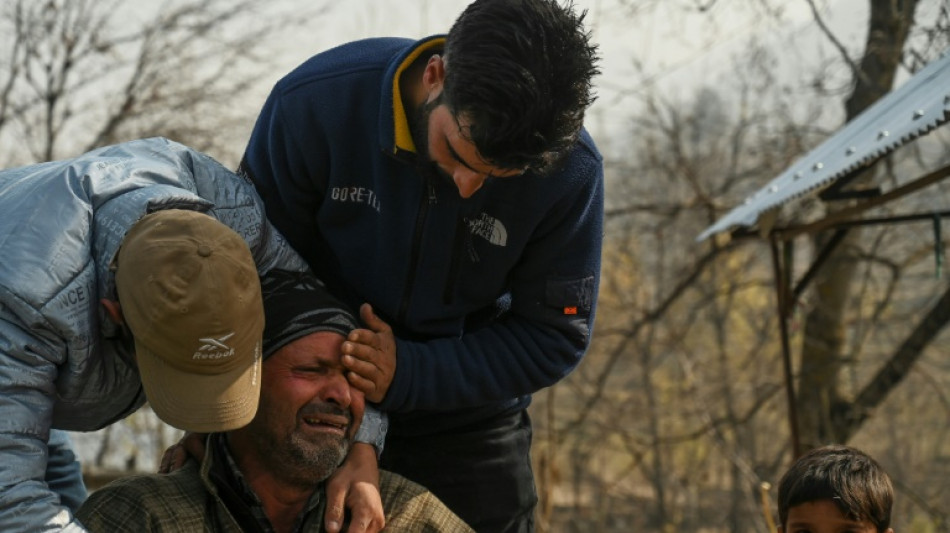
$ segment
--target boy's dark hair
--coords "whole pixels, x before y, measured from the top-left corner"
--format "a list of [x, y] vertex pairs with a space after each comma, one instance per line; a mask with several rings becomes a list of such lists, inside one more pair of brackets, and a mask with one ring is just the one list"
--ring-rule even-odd
[[890, 527], [891, 511], [893, 500], [893, 488], [889, 477], [875, 460], [860, 450], [845, 445], [830, 445], [811, 450], [795, 461], [780, 481], [778, 491], [778, 504], [780, 523], [785, 527], [790, 508], [805, 503], [821, 500], [832, 500], [846, 516], [855, 521], [867, 520], [875, 526], [878, 532], [882, 533]]
[[457, 120], [464, 118], [469, 124], [466, 134], [486, 161], [500, 168], [544, 171], [559, 159], [575, 142], [583, 123], [584, 112], [594, 99], [591, 93], [593, 75], [598, 74], [596, 50], [583, 26], [586, 10], [577, 15], [573, 11], [573, 2], [561, 7], [555, 0], [475, 0], [459, 16], [448, 33], [445, 48], [445, 78], [443, 88], [444, 101]]

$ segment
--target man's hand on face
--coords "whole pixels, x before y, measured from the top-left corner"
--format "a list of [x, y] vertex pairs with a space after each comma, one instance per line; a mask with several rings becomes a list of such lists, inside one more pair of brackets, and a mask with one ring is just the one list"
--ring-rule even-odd
[[353, 330], [342, 347], [343, 354], [342, 363], [348, 369], [347, 377], [351, 385], [364, 393], [366, 399], [375, 403], [382, 402], [392, 382], [396, 366], [396, 347], [395, 340], [391, 327], [376, 315], [369, 304], [363, 304], [360, 309], [361, 318], [368, 328]]

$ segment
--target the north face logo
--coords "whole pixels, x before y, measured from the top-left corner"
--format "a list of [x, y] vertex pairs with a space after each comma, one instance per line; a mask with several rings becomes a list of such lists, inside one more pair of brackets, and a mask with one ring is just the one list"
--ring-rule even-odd
[[501, 221], [484, 213], [477, 218], [473, 219], [466, 219], [472, 234], [482, 237], [491, 244], [504, 247], [507, 243], [507, 230]]
[[228, 357], [234, 354], [234, 349], [226, 344], [227, 340], [234, 336], [233, 332], [218, 338], [209, 337], [201, 338], [198, 341], [204, 343], [193, 355], [193, 359], [201, 360], [202, 359], [216, 359]]

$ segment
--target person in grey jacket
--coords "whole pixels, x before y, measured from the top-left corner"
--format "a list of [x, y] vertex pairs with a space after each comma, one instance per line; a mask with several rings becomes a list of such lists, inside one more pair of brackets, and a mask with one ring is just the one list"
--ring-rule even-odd
[[[139, 375], [145, 325], [156, 323], [148, 308], [131, 313], [132, 296], [122, 295], [123, 275], [131, 278], [130, 286], [147, 285], [133, 280], [143, 270], [153, 270], [145, 256], [140, 266], [123, 268], [131, 235], [150, 220], [168, 218], [170, 210], [209, 215], [227, 233], [235, 233], [247, 244], [258, 300], [248, 297], [246, 316], [259, 316], [261, 324], [248, 324], [252, 337], [264, 326], [260, 302], [260, 279], [284, 271], [311, 274], [305, 263], [265, 219], [262, 202], [251, 184], [205, 155], [166, 139], [150, 138], [97, 149], [70, 160], [49, 162], [0, 172], [0, 430], [0, 531], [84, 531], [71, 512], [77, 502], [75, 462], [68, 461], [68, 442], [58, 430], [93, 431], [112, 423], [139, 409], [148, 398], [157, 414], [168, 422], [190, 431], [208, 431], [245, 424], [256, 411], [259, 382], [255, 373], [251, 379], [253, 396], [227, 424], [203, 424], [157, 406], [175, 404], [175, 394], [162, 398]], [[336, 495], [339, 517], [328, 513], [327, 520], [342, 523], [343, 499], [353, 511], [381, 517], [368, 528], [381, 527], [382, 511], [356, 473], [340, 483], [341, 494]], [[150, 332], [148, 336], [178, 341], [165, 330]], [[376, 435], [362, 436], [360, 442], [375, 442]], [[375, 454], [372, 450], [372, 476], [376, 476]], [[145, 316], [144, 322], [134, 323], [132, 316]], [[259, 347], [252, 356], [259, 367]], [[233, 304], [233, 294], [220, 301]]]

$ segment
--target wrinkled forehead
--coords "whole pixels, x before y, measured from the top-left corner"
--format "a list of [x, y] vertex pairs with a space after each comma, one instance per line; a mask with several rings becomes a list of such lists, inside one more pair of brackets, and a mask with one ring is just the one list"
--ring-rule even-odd
[[341, 333], [334, 331], [316, 331], [296, 339], [281, 347], [265, 360], [265, 365], [273, 361], [278, 365], [319, 365], [323, 367], [343, 369], [342, 360], [342, 344], [345, 339]]

